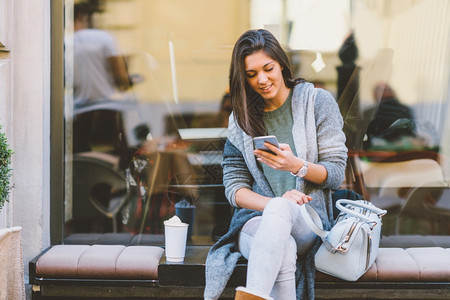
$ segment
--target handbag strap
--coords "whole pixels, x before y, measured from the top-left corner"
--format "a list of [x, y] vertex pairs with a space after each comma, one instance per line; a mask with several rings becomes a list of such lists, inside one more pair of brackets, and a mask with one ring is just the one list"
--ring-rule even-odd
[[[319, 215], [317, 213], [309, 204], [302, 204], [304, 205], [300, 205], [300, 212], [305, 222], [310, 229], [324, 240], [328, 235], [330, 231], [327, 231], [323, 230], [323, 225]], [[319, 223], [320, 227], [317, 225]]]
[[[316, 234], [322, 239], [323, 244], [328, 251], [332, 253], [338, 252], [345, 253], [348, 251], [348, 248], [341, 247], [343, 242], [341, 241], [338, 245], [333, 245], [327, 238], [330, 232], [323, 230], [323, 225], [319, 216], [312, 206], [308, 204], [300, 205], [300, 212], [308, 227]], [[375, 207], [378, 210], [382, 212], [386, 212], [385, 211]], [[356, 226], [361, 226], [362, 222], [357, 222], [359, 225]], [[367, 219], [364, 215], [362, 219]], [[369, 219], [370, 223], [373, 221]], [[367, 207], [365, 205], [361, 207]], [[317, 225], [319, 223], [320, 227]]]
[[387, 213], [387, 211], [379, 208], [375, 206], [372, 204], [368, 204], [364, 203], [361, 201], [357, 201], [345, 199], [341, 199], [336, 201], [336, 207], [343, 212], [344, 212], [349, 215], [356, 217], [368, 222], [372, 222], [374, 220], [372, 220], [366, 216], [360, 213], [343, 206], [343, 204], [349, 204], [355, 206], [356, 206], [369, 210], [373, 212], [379, 216], [381, 216]]

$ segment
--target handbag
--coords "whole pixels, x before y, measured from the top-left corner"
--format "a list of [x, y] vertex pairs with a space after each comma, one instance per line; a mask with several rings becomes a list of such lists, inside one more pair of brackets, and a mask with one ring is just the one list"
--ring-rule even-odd
[[341, 211], [336, 219], [335, 224], [330, 231], [323, 230], [323, 226], [320, 218], [316, 211], [308, 204], [300, 205], [300, 211], [303, 218], [312, 231], [322, 239], [323, 243], [319, 248], [315, 256], [315, 265], [317, 270], [335, 277], [349, 281], [356, 281], [371, 267], [377, 257], [381, 232], [381, 218], [387, 211], [376, 207], [372, 203], [362, 200], [355, 200], [341, 199], [336, 202], [336, 207]]

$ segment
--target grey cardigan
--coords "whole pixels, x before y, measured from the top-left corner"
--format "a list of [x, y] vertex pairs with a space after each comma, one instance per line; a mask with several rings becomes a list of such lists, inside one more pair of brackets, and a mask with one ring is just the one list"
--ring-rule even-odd
[[[345, 145], [345, 136], [342, 130], [343, 122], [339, 109], [336, 102], [329, 92], [321, 89], [315, 89], [311, 83], [302, 83], [294, 87], [292, 102], [292, 111], [294, 119], [292, 130], [297, 156], [311, 162], [323, 165], [327, 171], [327, 179], [323, 184], [319, 185], [307, 181], [301, 178], [296, 179], [296, 189], [310, 195], [313, 199], [310, 203], [319, 214], [325, 229], [329, 230], [333, 222], [331, 194], [331, 190], [339, 188], [344, 178], [347, 155], [347, 149]], [[263, 173], [258, 167], [253, 151], [253, 139], [242, 131], [231, 114], [229, 121], [228, 140], [224, 148], [223, 173], [223, 180], [226, 196], [232, 206], [238, 207], [235, 201], [235, 192], [241, 188], [247, 188], [267, 197], [275, 197]], [[241, 256], [237, 246], [237, 240], [240, 229], [251, 218], [262, 213], [257, 211], [237, 208], [233, 216], [229, 231], [210, 249], [206, 262], [206, 283], [204, 295], [205, 299], [218, 299], [226, 285], [233, 271], [237, 261]], [[314, 278], [315, 274], [314, 255], [321, 242], [317, 239], [313, 249], [303, 257], [299, 257], [297, 261], [297, 299], [314, 299]]]

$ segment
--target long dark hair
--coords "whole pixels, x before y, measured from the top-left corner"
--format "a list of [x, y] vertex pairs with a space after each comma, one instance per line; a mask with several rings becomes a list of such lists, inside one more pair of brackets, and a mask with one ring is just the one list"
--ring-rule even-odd
[[267, 131], [264, 125], [263, 118], [264, 108], [265, 102], [261, 96], [251, 88], [246, 79], [245, 74], [245, 58], [249, 55], [262, 50], [270, 57], [279, 63], [282, 69], [282, 75], [285, 83], [288, 88], [292, 88], [299, 83], [304, 82], [304, 79], [293, 79], [293, 75], [288, 58], [286, 54], [275, 37], [269, 31], [262, 29], [257, 30], [249, 30], [242, 34], [237, 41], [233, 50], [229, 76], [230, 93], [234, 117], [238, 124], [245, 133], [253, 137], [257, 136], [266, 135]]

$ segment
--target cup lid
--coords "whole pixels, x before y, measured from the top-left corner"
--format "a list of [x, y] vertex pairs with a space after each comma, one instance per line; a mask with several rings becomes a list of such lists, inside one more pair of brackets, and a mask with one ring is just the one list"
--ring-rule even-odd
[[164, 225], [166, 226], [181, 227], [186, 227], [190, 225], [186, 223], [174, 223], [168, 222], [168, 220], [166, 220], [165, 222], [164, 220]]

